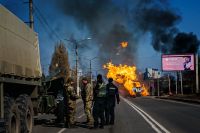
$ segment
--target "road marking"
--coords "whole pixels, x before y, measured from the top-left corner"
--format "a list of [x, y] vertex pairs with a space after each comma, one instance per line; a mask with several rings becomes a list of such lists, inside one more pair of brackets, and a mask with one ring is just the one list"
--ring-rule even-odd
[[[170, 131], [169, 131], [154, 119], [148, 114], [140, 108], [128, 100], [122, 97], [120, 98], [122, 99], [129, 105], [137, 112], [141, 115], [148, 124], [158, 133], [162, 133], [163, 130], [165, 133], [170, 133]], [[160, 128], [157, 128], [158, 127]]]
[[63, 128], [58, 132], [56, 133], [61, 133], [65, 131], [66, 129], [67, 128]]
[[79, 119], [83, 117], [84, 116], [85, 116], [84, 112], [82, 115], [78, 116]]
[[161, 101], [168, 102], [181, 104], [186, 105], [187, 105], [195, 107], [200, 107], [200, 105], [198, 104], [187, 103], [179, 101], [172, 100], [168, 99], [163, 99], [155, 98], [151, 98], [159, 101]]

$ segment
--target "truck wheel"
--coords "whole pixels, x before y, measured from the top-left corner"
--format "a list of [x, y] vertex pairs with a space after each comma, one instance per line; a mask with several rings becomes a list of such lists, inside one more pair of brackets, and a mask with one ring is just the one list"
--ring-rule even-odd
[[5, 118], [6, 130], [7, 133], [20, 133], [20, 114], [17, 106], [12, 98], [8, 97], [4, 97], [4, 110], [5, 108], [4, 112], [5, 110], [4, 114]]
[[33, 116], [34, 112], [33, 111], [33, 107], [31, 99], [28, 95], [24, 94], [22, 95], [20, 95], [16, 100], [17, 105], [18, 103], [18, 107], [20, 112], [20, 116], [21, 130], [22, 133], [31, 133], [32, 131], [32, 130], [34, 123]]

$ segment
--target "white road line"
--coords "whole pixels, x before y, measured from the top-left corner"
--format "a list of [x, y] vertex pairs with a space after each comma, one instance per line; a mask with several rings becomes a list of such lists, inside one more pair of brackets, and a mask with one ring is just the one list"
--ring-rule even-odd
[[132, 107], [135, 111], [139, 113], [150, 126], [158, 133], [163, 133], [153, 124], [155, 123], [153, 123], [144, 115], [136, 108], [134, 108], [136, 107], [131, 104], [133, 103], [131, 103], [127, 100], [122, 98], [126, 103]]
[[187, 103], [179, 101], [172, 100], [168, 99], [163, 99], [155, 98], [151, 98], [159, 101], [161, 101], [168, 102], [181, 104], [186, 105], [187, 105], [195, 107], [200, 107], [200, 105], [198, 104]]
[[148, 114], [140, 108], [133, 104], [134, 106], [144, 114], [152, 121], [161, 128], [164, 132], [169, 133], [171, 132], [169, 131], [159, 123]]
[[82, 115], [78, 116], [79, 119], [83, 117], [84, 116], [85, 116], [84, 112]]
[[63, 133], [66, 129], [67, 128], [62, 128], [61, 130], [56, 133]]
[[[165, 133], [170, 133], [170, 131], [169, 131], [165, 128], [159, 123], [148, 114], [144, 111], [138, 107], [128, 100], [122, 97], [120, 98], [122, 99], [129, 105], [139, 113], [150, 126], [158, 133], [162, 133], [163, 130]], [[156, 128], [159, 127], [160, 129]], [[162, 131], [159, 130], [161, 129]]]

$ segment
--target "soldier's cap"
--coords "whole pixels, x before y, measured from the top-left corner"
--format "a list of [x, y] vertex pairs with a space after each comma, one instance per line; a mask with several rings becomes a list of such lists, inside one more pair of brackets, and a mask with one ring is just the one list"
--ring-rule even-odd
[[113, 82], [113, 78], [109, 78], [108, 81], [108, 82], [112, 83], [110, 82]]

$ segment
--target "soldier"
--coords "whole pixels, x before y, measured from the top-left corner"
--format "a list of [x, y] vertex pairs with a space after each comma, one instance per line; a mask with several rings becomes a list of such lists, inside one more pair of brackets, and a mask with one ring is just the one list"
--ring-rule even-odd
[[68, 111], [67, 109], [66, 120], [67, 125], [65, 125], [69, 128], [74, 128], [75, 126], [75, 113], [76, 105], [76, 101], [79, 97], [77, 95], [74, 86], [73, 88], [74, 82], [75, 81], [71, 78], [70, 77], [67, 81], [66, 85], [65, 83], [66, 95], [68, 99], [67, 102]]
[[90, 125], [92, 125], [93, 120], [91, 111], [92, 107], [93, 94], [93, 90], [92, 85], [91, 85], [86, 77], [85, 76], [82, 80], [83, 87], [81, 91], [82, 101], [83, 99], [85, 113], [87, 117], [87, 123]]
[[[104, 122], [105, 124], [104, 115], [105, 106], [106, 96], [106, 86], [103, 81], [102, 77], [103, 76], [99, 74], [97, 77], [97, 83], [94, 89], [94, 98], [93, 102], [94, 100], [93, 112], [94, 124], [94, 128], [97, 128], [99, 126], [99, 129], [100, 128], [104, 128]], [[99, 121], [98, 120], [100, 117], [100, 127], [99, 125]]]
[[118, 88], [112, 83], [113, 81], [113, 79], [111, 78], [108, 79], [108, 84], [106, 86], [107, 95], [106, 100], [106, 108], [105, 112], [106, 120], [106, 125], [110, 124], [113, 125], [114, 125], [115, 113], [114, 114], [115, 103], [117, 99], [117, 103], [118, 105], [120, 101], [119, 97]]

